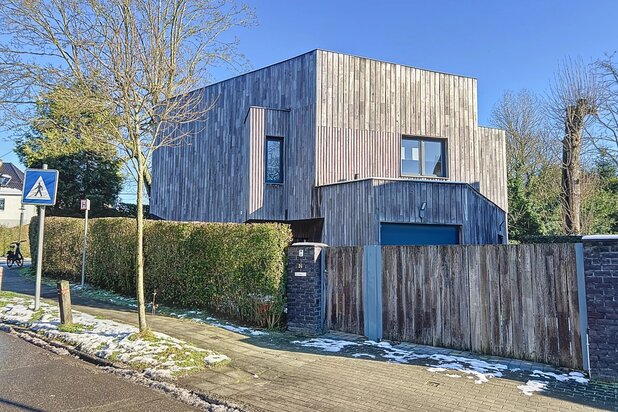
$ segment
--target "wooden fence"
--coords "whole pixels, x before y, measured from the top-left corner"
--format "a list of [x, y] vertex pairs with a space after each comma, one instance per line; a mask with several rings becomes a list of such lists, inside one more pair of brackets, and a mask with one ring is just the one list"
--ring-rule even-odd
[[[435, 246], [382, 246], [382, 331], [385, 339], [447, 347], [530, 360], [581, 369], [583, 365], [579, 317], [575, 244], [530, 244], [525, 245]], [[362, 280], [362, 247], [356, 248], [328, 248], [326, 262], [327, 327], [347, 332], [363, 334]]]
[[358, 334], [363, 334], [364, 327], [363, 306], [363, 246], [358, 247], [334, 247], [326, 249], [325, 268], [325, 288], [326, 294], [325, 327], [329, 329]]

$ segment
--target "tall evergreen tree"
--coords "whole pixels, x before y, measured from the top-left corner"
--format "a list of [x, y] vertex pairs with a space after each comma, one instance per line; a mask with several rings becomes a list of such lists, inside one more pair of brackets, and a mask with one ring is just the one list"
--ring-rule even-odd
[[59, 179], [57, 204], [48, 210], [51, 215], [75, 215], [79, 213], [80, 199], [87, 198], [91, 199], [91, 212], [93, 216], [101, 215], [116, 205], [123, 180], [121, 172], [122, 163], [115, 147], [108, 143], [105, 136], [114, 125], [114, 118], [111, 112], [94, 100], [80, 94], [79, 87], [57, 86], [54, 91], [44, 96], [37, 104], [37, 116], [32, 122], [29, 132], [17, 141], [15, 150], [23, 163], [29, 167], [37, 168], [45, 164], [50, 168], [59, 170]]

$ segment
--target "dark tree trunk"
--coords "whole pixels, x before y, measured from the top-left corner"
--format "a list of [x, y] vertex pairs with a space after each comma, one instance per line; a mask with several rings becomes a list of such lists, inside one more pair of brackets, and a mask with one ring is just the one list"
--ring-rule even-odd
[[574, 235], [581, 234], [581, 168], [580, 163], [582, 139], [582, 135], [586, 116], [594, 112], [586, 100], [582, 99], [575, 105], [567, 107], [566, 111], [565, 130], [565, 136], [563, 140], [562, 179], [562, 200], [563, 220], [565, 232], [570, 235]]

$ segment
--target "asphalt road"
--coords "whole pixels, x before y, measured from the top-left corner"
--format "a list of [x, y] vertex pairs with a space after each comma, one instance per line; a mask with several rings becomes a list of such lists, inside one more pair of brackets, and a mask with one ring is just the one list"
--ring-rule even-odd
[[174, 411], [192, 411], [196, 410], [163, 394], [100, 370], [94, 366], [71, 357], [54, 354], [7, 333], [0, 331], [0, 411], [70, 411], [74, 410], [87, 411]]

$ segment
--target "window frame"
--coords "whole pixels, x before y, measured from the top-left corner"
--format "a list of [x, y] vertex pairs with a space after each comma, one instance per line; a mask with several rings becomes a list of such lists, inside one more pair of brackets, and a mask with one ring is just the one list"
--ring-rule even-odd
[[[284, 161], [285, 163], [284, 154], [284, 137], [280, 136], [266, 136], [264, 142], [264, 182], [267, 184], [280, 185], [284, 183]], [[279, 142], [279, 153], [280, 159], [279, 168], [279, 172], [280, 180], [268, 180], [268, 144], [270, 141]]]
[[[412, 173], [403, 173], [403, 162], [405, 159], [400, 159], [400, 176], [405, 177], [421, 177], [439, 179], [448, 179], [447, 155], [448, 151], [447, 149], [448, 141], [446, 138], [412, 136], [402, 135], [399, 148], [400, 153], [405, 140], [412, 141], [417, 141], [419, 144], [419, 164], [420, 174]], [[442, 175], [426, 174], [425, 171], [425, 142], [436, 142], [441, 143], [442, 169], [443, 170]]]

